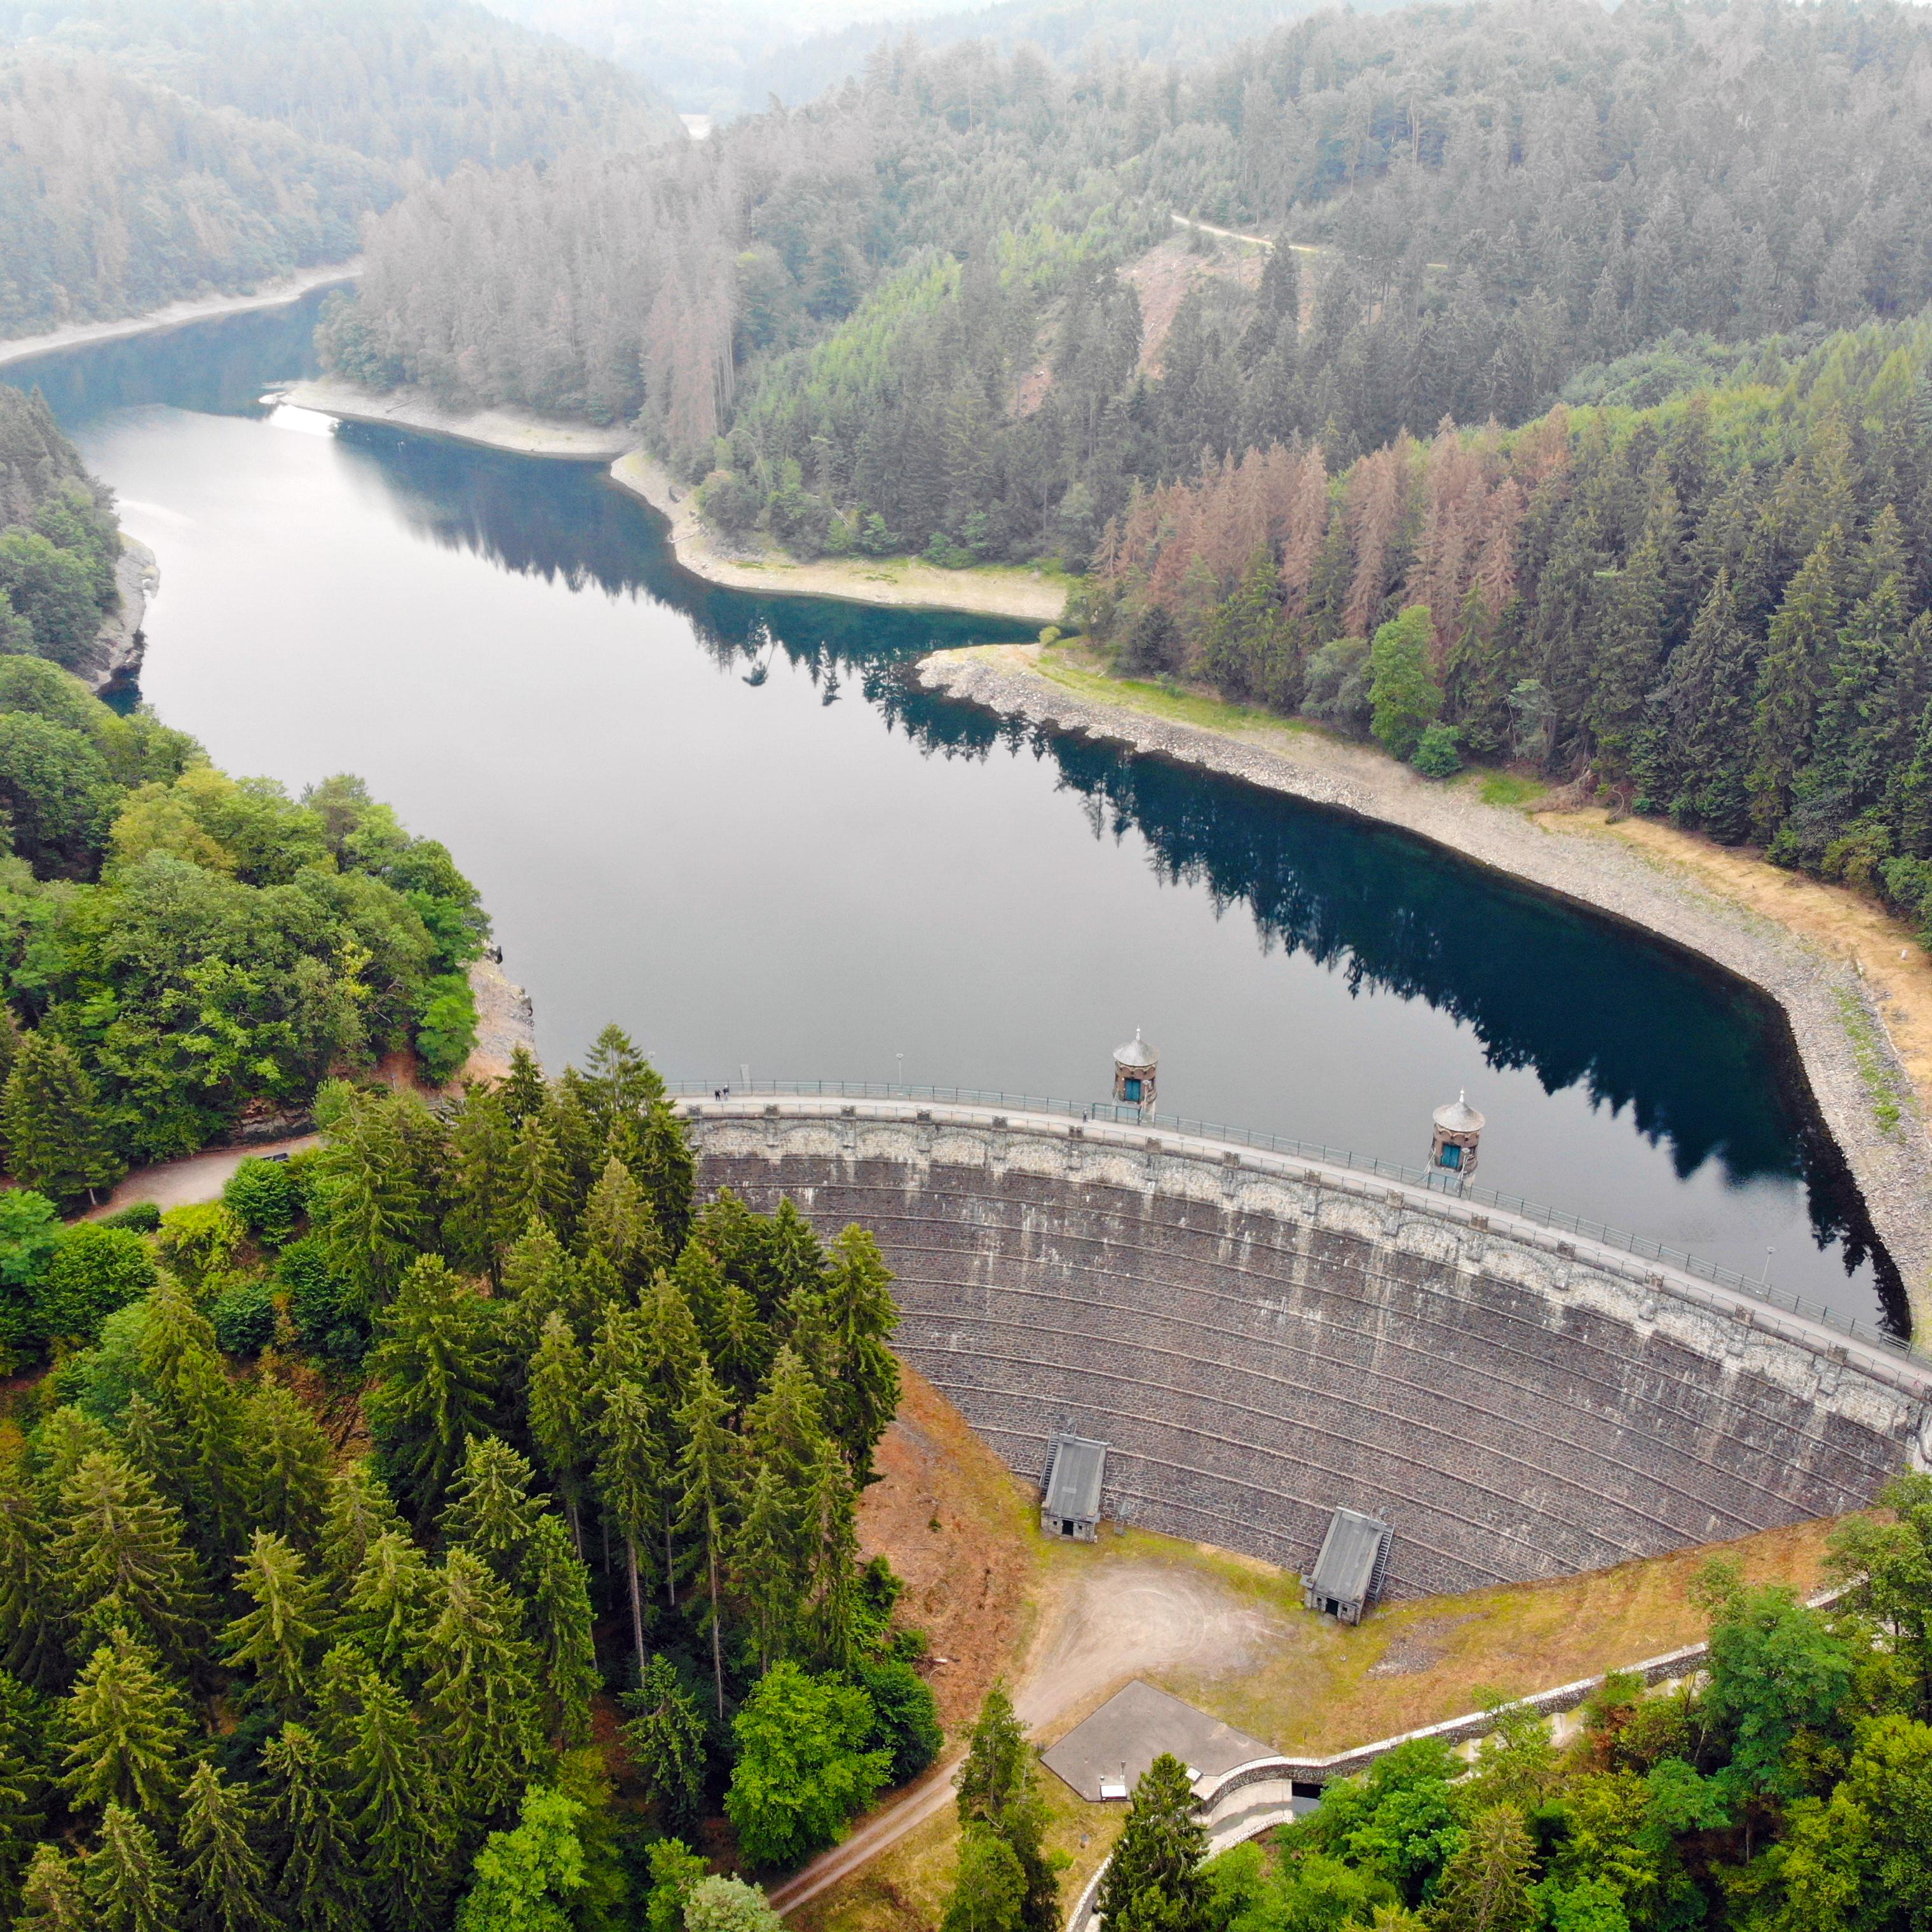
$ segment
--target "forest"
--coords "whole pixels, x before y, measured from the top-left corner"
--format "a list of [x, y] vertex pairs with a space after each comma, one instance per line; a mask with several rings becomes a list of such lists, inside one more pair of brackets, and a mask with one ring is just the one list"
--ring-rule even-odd
[[[1831, 1562], [1846, 1586], [1830, 1609], [1809, 1609], [1780, 1586], [1747, 1586], [1732, 1564], [1712, 1562], [1695, 1586], [1709, 1621], [1708, 1668], [1692, 1682], [1651, 1695], [1635, 1675], [1612, 1673], [1584, 1706], [1570, 1742], [1558, 1747], [1544, 1720], [1522, 1705], [1492, 1700], [1494, 1726], [1470, 1763], [1436, 1738], [1399, 1744], [1363, 1774], [1328, 1784], [1316, 1809], [1268, 1834], [1210, 1858], [1185, 1766], [1164, 1755], [1142, 1777], [1100, 1889], [1097, 1908], [1110, 1932], [1675, 1932], [1714, 1925], [1746, 1932], [1912, 1932], [1932, 1913], [1932, 1654], [1926, 1634], [1932, 1603], [1932, 1477], [1913, 1472], [1887, 1491], [1888, 1518], [1850, 1520], [1834, 1534]], [[959, 1784], [962, 1852], [945, 1932], [1053, 1932], [1054, 1920], [1034, 1909], [1042, 1855], [1038, 1772], [1004, 1697], [996, 1691], [981, 1717]]]
[[0, 0], [0, 337], [29, 334], [77, 321], [126, 316], [211, 292], [226, 292], [356, 254], [362, 215], [466, 163], [502, 166], [548, 158], [580, 142], [624, 147], [682, 136], [676, 116], [646, 82], [460, 0], [263, 0], [244, 6], [124, 0]]
[[393, 1052], [411, 1053], [432, 1080], [448, 1080], [474, 1045], [476, 1016], [466, 969], [482, 953], [490, 929], [475, 890], [440, 842], [414, 837], [351, 776], [328, 778], [296, 801], [274, 781], [223, 774], [192, 739], [164, 725], [142, 706], [125, 715], [97, 698], [67, 670], [113, 603], [120, 536], [110, 494], [88, 478], [41, 399], [0, 385], [0, 1140], [10, 1173], [64, 1206], [94, 1193], [135, 1162], [181, 1156], [244, 1125], [301, 1112], [331, 1069], [370, 1069]]
[[748, 1867], [788, 1866], [826, 1843], [878, 1792], [926, 1767], [940, 1742], [918, 1634], [894, 1618], [898, 1582], [883, 1562], [859, 1562], [853, 1510], [898, 1396], [890, 1280], [868, 1235], [852, 1228], [825, 1248], [788, 1204], [762, 1217], [727, 1196], [694, 1212], [692, 1157], [656, 1076], [614, 1028], [578, 1071], [549, 1082], [521, 1052], [506, 1078], [432, 1105], [412, 1090], [332, 1082], [316, 1101], [321, 1145], [285, 1160], [244, 1160], [218, 1202], [62, 1225], [46, 1196], [16, 1190], [0, 1210], [0, 1311], [14, 1369], [35, 1367], [0, 1468], [0, 1904], [18, 1928], [354, 1930], [776, 1927], [754, 1887], [709, 1875], [695, 1828], [722, 1810]]

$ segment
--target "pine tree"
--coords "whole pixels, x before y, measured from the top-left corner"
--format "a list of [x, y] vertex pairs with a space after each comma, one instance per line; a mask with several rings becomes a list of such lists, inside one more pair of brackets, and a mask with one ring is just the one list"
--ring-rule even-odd
[[447, 1546], [466, 1549], [485, 1562], [500, 1582], [513, 1583], [524, 1568], [542, 1510], [530, 1494], [532, 1472], [529, 1462], [496, 1436], [478, 1435], [469, 1442], [461, 1466], [452, 1483], [440, 1526]]
[[585, 1472], [593, 1453], [588, 1406], [591, 1376], [587, 1359], [561, 1312], [553, 1310], [545, 1318], [537, 1351], [530, 1364], [526, 1400], [528, 1425], [532, 1446], [564, 1505], [574, 1545], [582, 1554], [581, 1513]]
[[423, 1932], [439, 1924], [446, 1887], [443, 1875], [447, 1850], [447, 1803], [417, 1718], [399, 1692], [375, 1672], [365, 1672], [358, 1686], [360, 1709], [344, 1765], [347, 1786], [343, 1808], [394, 1932]]
[[1185, 1766], [1170, 1753], [1157, 1756], [1136, 1785], [1126, 1824], [1103, 1880], [1097, 1908], [1113, 1932], [1206, 1932], [1210, 1922], [1209, 1892], [1202, 1869], [1206, 1852], [1205, 1833], [1194, 1815], [1193, 1794]]
[[656, 1805], [662, 1820], [673, 1831], [692, 1827], [700, 1820], [706, 1756], [703, 1718], [670, 1663], [661, 1654], [653, 1654], [643, 1675], [641, 1687], [624, 1697], [626, 1708], [633, 1714], [622, 1730], [625, 1746], [646, 1802]]
[[1430, 1916], [1430, 1924], [1444, 1932], [1526, 1932], [1540, 1921], [1529, 1882], [1534, 1862], [1534, 1845], [1520, 1813], [1507, 1805], [1492, 1805], [1477, 1813], [1440, 1876]]
[[144, 1814], [166, 1812], [182, 1786], [190, 1724], [180, 1692], [164, 1676], [152, 1648], [124, 1630], [116, 1630], [99, 1644], [77, 1678], [62, 1714], [67, 1744], [62, 1781], [76, 1805], [96, 1808], [119, 1803]]
[[0, 1120], [11, 1171], [19, 1181], [58, 1201], [70, 1201], [85, 1193], [90, 1202], [126, 1171], [126, 1163], [114, 1153], [95, 1084], [68, 1045], [37, 1030], [24, 1036], [0, 1096]]
[[199, 1762], [185, 1786], [180, 1833], [186, 1891], [192, 1904], [189, 1922], [200, 1932], [269, 1932], [277, 1922], [268, 1898], [268, 1880], [266, 1867], [250, 1840], [256, 1807], [246, 1787], [225, 1783], [211, 1764]]
[[178, 1876], [148, 1825], [133, 1812], [117, 1803], [110, 1803], [103, 1814], [98, 1846], [84, 1868], [84, 1894], [88, 1910], [97, 1932], [178, 1932], [182, 1920]]
[[534, 1654], [520, 1633], [520, 1616], [514, 1600], [479, 1559], [462, 1549], [450, 1550], [441, 1573], [440, 1612], [422, 1648], [425, 1691], [449, 1786], [476, 1816], [488, 1816], [506, 1804], [520, 1780], [540, 1756], [542, 1736]]
[[249, 1518], [260, 1528], [272, 1531], [305, 1551], [313, 1551], [328, 1507], [332, 1459], [328, 1440], [311, 1413], [286, 1385], [272, 1382], [256, 1388], [244, 1408], [241, 1426], [240, 1449], [250, 1487]]
[[22, 1910], [13, 1922], [14, 1932], [95, 1932], [83, 1892], [81, 1864], [50, 1843], [37, 1846], [22, 1880]]
[[537, 1520], [525, 1555], [521, 1590], [529, 1607], [530, 1635], [536, 1652], [544, 1732], [560, 1750], [584, 1744], [590, 1736], [590, 1702], [601, 1684], [595, 1649], [588, 1576], [560, 1518], [547, 1512]]
[[344, 1820], [330, 1774], [315, 1736], [300, 1724], [288, 1724], [261, 1751], [269, 1791], [267, 1822], [278, 1853], [277, 1901], [287, 1923], [298, 1932], [362, 1932], [363, 1885], [356, 1845]]
[[326, 1614], [320, 1585], [309, 1575], [299, 1550], [280, 1535], [257, 1531], [248, 1552], [236, 1564], [236, 1586], [255, 1607], [230, 1623], [224, 1632], [226, 1660], [233, 1667], [254, 1670], [263, 1692], [278, 1709], [286, 1714], [306, 1706], [310, 1671], [322, 1647]]
[[432, 1519], [472, 1436], [487, 1434], [500, 1371], [495, 1305], [450, 1272], [439, 1256], [424, 1253], [410, 1266], [382, 1323], [382, 1338], [370, 1365], [376, 1383], [366, 1402], [371, 1429], [419, 1523]]
[[706, 1364], [700, 1361], [686, 1402], [677, 1414], [676, 1426], [682, 1444], [676, 1473], [680, 1497], [677, 1529], [686, 1538], [696, 1538], [706, 1591], [705, 1621], [710, 1626], [717, 1717], [722, 1724], [724, 1714], [722, 1659], [722, 1612], [721, 1580], [730, 1546], [730, 1518], [739, 1486], [739, 1445], [728, 1426], [726, 1400]]
[[87, 1454], [60, 1490], [56, 1534], [49, 1549], [54, 1574], [73, 1617], [97, 1632], [122, 1625], [144, 1631], [164, 1655], [184, 1667], [200, 1656], [204, 1642], [207, 1601], [193, 1558], [183, 1544], [178, 1514], [157, 1497], [150, 1480], [113, 1452]]
[[982, 1830], [995, 1835], [1010, 1849], [1024, 1874], [1021, 1922], [1028, 1932], [1058, 1932], [1058, 1885], [1044, 1849], [1047, 1815], [1034, 1768], [1035, 1754], [1002, 1682], [996, 1681], [987, 1694], [969, 1740], [967, 1754], [956, 1781], [956, 1802], [962, 1833]]

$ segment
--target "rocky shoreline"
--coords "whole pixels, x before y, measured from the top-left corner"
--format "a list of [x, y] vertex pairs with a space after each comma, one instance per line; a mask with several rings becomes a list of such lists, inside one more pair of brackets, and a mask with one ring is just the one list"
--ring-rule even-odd
[[[937, 652], [922, 661], [916, 675], [925, 687], [1007, 716], [1106, 740], [1408, 831], [1497, 872], [1634, 926], [1694, 953], [1759, 988], [1780, 1008], [1820, 1115], [1846, 1160], [1876, 1230], [1904, 1276], [1916, 1332], [1932, 1334], [1932, 1148], [1923, 1113], [1879, 1004], [1856, 961], [1835, 956], [1799, 933], [1729, 898], [1614, 838], [1592, 836], [1587, 825], [1544, 822], [1515, 808], [1486, 805], [1468, 788], [1430, 782], [1375, 750], [1309, 732], [1278, 733], [1266, 744], [1077, 694], [1037, 670], [1037, 646], [989, 646]], [[1888, 1126], [1874, 1097], [1882, 1090], [1898, 1111]]]
[[158, 588], [158, 564], [152, 549], [123, 533], [122, 555], [116, 565], [117, 606], [104, 620], [91, 647], [72, 668], [97, 696], [131, 684], [139, 675], [147, 644], [143, 626], [147, 606]]

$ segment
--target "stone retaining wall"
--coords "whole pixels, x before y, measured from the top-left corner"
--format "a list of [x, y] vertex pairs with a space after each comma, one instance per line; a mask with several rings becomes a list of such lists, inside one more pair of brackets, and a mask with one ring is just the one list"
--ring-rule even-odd
[[1110, 1442], [1107, 1513], [1139, 1525], [1305, 1569], [1335, 1505], [1376, 1512], [1395, 1526], [1387, 1587], [1392, 1595], [1445, 1592], [1576, 1571], [1857, 1507], [1900, 1465], [1932, 1452], [1932, 1370], [1720, 1288], [1502, 1214], [1342, 1168], [1177, 1136], [960, 1106], [755, 1099], [686, 1103], [703, 1190], [728, 1186], [763, 1209], [788, 1193], [826, 1235], [854, 1221], [873, 1231], [895, 1273], [904, 1318], [897, 1344], [1017, 1472], [1036, 1473], [1049, 1433], [1066, 1427]]

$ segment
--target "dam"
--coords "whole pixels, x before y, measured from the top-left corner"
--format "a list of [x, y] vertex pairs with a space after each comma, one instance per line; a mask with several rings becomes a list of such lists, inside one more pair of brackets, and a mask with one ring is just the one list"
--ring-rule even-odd
[[1932, 1461], [1932, 1363], [1900, 1344], [1753, 1294], [1749, 1286], [1386, 1171], [1084, 1111], [818, 1090], [682, 1097], [703, 1196], [727, 1186], [760, 1210], [788, 1196], [825, 1238], [854, 1222], [872, 1231], [896, 1279], [901, 1354], [942, 1390], [1016, 1473], [1037, 1477], [1049, 1438], [1062, 1431], [1107, 1442], [1106, 1515], [1304, 1570], [1338, 1505], [1393, 1525], [1388, 1594], [1450, 1593], [1583, 1570], [1862, 1507], [1895, 1470]]

